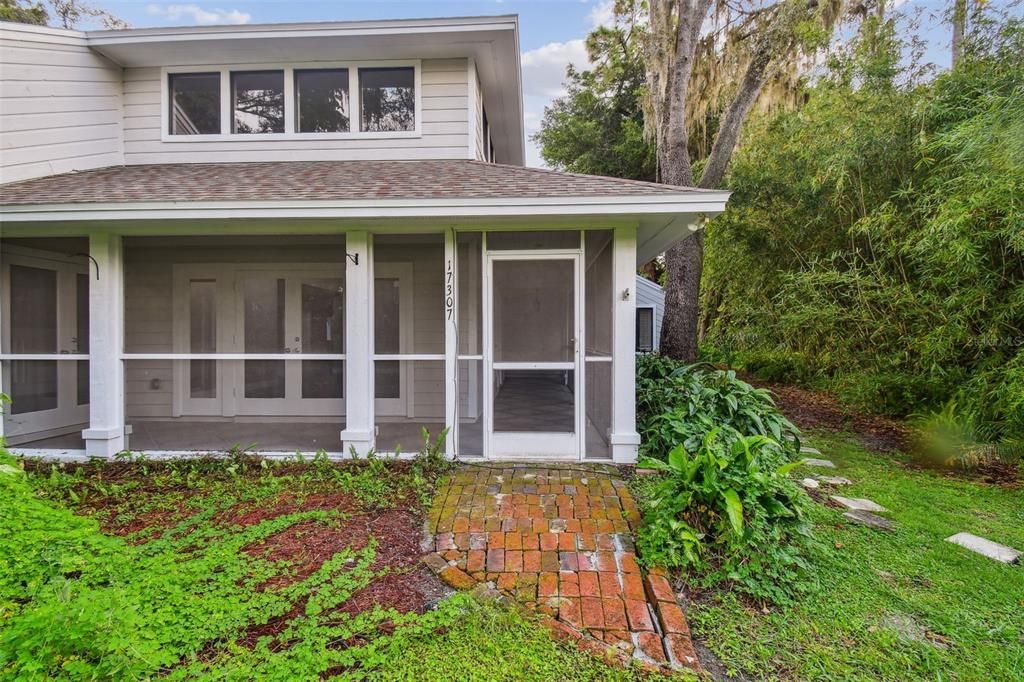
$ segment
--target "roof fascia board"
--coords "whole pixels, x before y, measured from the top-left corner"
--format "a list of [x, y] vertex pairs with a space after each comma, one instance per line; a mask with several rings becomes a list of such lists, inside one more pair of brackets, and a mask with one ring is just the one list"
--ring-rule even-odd
[[18, 39], [32, 42], [63, 43], [67, 44], [86, 45], [88, 40], [85, 32], [75, 30], [9, 22], [0, 22], [0, 32], [7, 33], [19, 33]]
[[451, 32], [516, 30], [516, 20], [508, 15], [492, 17], [466, 17], [462, 18], [353, 22], [332, 22], [297, 24], [265, 24], [201, 27], [186, 27], [131, 29], [118, 31], [92, 31], [84, 34], [91, 46], [118, 45], [188, 40], [256, 39], [349, 36], [399, 35], [427, 33], [447, 33]]
[[92, 204], [11, 205], [0, 207], [0, 213], [6, 222], [29, 222], [63, 220], [96, 220], [265, 218], [376, 218], [538, 216], [626, 215], [635, 216], [666, 214], [704, 214], [710, 217], [724, 211], [725, 197], [700, 196], [642, 201], [648, 197], [626, 197], [596, 200], [592, 197], [558, 199], [469, 201], [435, 200], [264, 202], [187, 202]]

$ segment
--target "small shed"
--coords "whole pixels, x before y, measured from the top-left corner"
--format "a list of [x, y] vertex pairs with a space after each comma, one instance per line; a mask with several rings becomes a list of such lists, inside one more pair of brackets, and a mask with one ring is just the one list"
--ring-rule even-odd
[[665, 301], [665, 295], [662, 287], [641, 275], [636, 275], [636, 352], [641, 353], [657, 352], [659, 349]]

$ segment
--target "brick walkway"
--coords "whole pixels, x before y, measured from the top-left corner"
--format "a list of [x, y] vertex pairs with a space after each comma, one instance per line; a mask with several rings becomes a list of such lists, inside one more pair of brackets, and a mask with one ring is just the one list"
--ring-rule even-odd
[[596, 640], [643, 661], [674, 667], [698, 667], [685, 617], [665, 576], [657, 571], [645, 576], [638, 565], [631, 531], [641, 518], [630, 493], [614, 467], [596, 465], [550, 468], [533, 465], [496, 464], [461, 467], [437, 494], [428, 521], [434, 551], [445, 561], [434, 556], [435, 567], [459, 587], [488, 581], [514, 600], [559, 619], [565, 632], [581, 633], [590, 644]]

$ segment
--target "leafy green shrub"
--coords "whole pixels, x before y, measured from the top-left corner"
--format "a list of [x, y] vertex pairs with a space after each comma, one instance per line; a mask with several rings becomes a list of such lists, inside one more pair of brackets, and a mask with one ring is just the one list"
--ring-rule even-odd
[[683, 444], [689, 453], [697, 450], [707, 434], [717, 427], [729, 427], [744, 436], [766, 435], [783, 444], [782, 448], [793, 459], [799, 454], [799, 433], [795, 426], [781, 414], [767, 390], [754, 388], [736, 377], [735, 372], [719, 370], [706, 366], [686, 365], [662, 356], [650, 355], [637, 360], [637, 398], [638, 426], [642, 438], [641, 455], [661, 459], [678, 444]]
[[720, 354], [753, 370], [748, 353], [784, 351], [805, 359], [808, 378], [782, 361], [763, 368], [782, 379], [828, 388], [859, 407], [900, 416], [935, 409], [952, 398], [1007, 437], [1024, 437], [1024, 194], [1024, 22], [989, 3], [973, 19], [972, 35], [956, 68], [938, 72], [921, 67], [913, 42], [902, 42], [893, 21], [866, 20], [848, 44], [831, 52], [825, 69], [808, 89], [806, 102], [796, 110], [780, 109], [749, 119], [729, 172], [730, 208], [708, 225], [701, 295], [707, 345], [723, 349]]
[[785, 475], [800, 462], [792, 462], [786, 449], [773, 439], [762, 435], [745, 436], [725, 425], [706, 434], [691, 454], [682, 442], [671, 449], [666, 462], [650, 458], [641, 460], [641, 465], [663, 471], [664, 477], [646, 497], [644, 520], [637, 537], [638, 550], [646, 564], [685, 570], [696, 584], [706, 586], [727, 580], [739, 590], [761, 600], [783, 603], [791, 599], [807, 566], [804, 556], [811, 542], [810, 524], [804, 513], [809, 498]]

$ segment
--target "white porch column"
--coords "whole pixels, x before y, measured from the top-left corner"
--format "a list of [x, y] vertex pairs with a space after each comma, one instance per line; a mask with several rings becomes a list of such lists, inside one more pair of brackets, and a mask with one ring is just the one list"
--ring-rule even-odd
[[447, 229], [445, 233], [444, 255], [445, 339], [445, 424], [449, 428], [445, 444], [445, 450], [447, 458], [453, 458], [456, 453], [458, 422], [458, 352], [457, 301], [458, 291], [456, 257], [456, 237], [454, 229]]
[[90, 426], [82, 432], [87, 455], [93, 457], [111, 457], [125, 449], [124, 386], [124, 371], [121, 356], [123, 348], [124, 317], [123, 282], [124, 278], [122, 240], [120, 236], [107, 233], [94, 233], [89, 236], [89, 254], [94, 262], [90, 264], [89, 307], [89, 342]]
[[622, 464], [636, 462], [640, 438], [636, 430], [635, 375], [635, 328], [636, 226], [615, 228], [613, 242], [613, 350], [612, 391], [612, 432], [610, 438], [613, 460]]
[[[347, 232], [345, 251], [353, 257], [346, 258], [345, 301], [346, 312], [345, 325], [345, 384], [346, 428], [340, 434], [346, 454], [353, 448], [357, 455], [365, 456], [374, 446], [374, 424], [373, 353], [373, 321], [372, 298], [373, 288], [372, 259], [369, 234], [365, 231]], [[357, 256], [358, 264], [352, 261]]]

